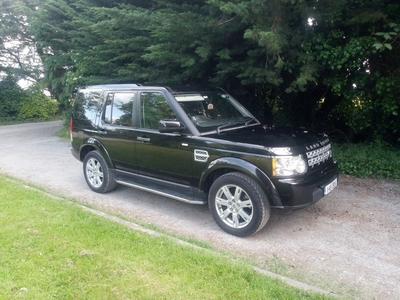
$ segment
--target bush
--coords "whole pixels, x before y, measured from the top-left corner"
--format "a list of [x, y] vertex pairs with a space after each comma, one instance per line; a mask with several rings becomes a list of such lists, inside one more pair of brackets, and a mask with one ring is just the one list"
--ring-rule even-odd
[[3, 81], [0, 81], [0, 117], [5, 118], [16, 118], [19, 110], [19, 105], [23, 98], [26, 97], [26, 93], [17, 83], [15, 79], [8, 75]]
[[58, 101], [47, 96], [37, 87], [33, 87], [28, 95], [21, 100], [19, 110], [18, 116], [23, 119], [36, 118], [43, 120], [46, 120], [54, 117], [58, 111]]
[[366, 143], [358, 144], [334, 144], [334, 158], [338, 161], [340, 173], [354, 176], [364, 178], [393, 179], [400, 180], [400, 150], [393, 147], [383, 142], [373, 142], [375, 143], [364, 144]]

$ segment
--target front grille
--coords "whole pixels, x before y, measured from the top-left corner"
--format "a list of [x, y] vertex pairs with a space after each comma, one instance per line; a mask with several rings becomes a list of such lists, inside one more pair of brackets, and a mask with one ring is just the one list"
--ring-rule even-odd
[[331, 144], [330, 144], [328, 139], [321, 142], [316, 143], [312, 145], [306, 146], [307, 150], [313, 149], [312, 151], [306, 152], [309, 167], [312, 168], [317, 166], [323, 163], [328, 160], [332, 157], [332, 149]]

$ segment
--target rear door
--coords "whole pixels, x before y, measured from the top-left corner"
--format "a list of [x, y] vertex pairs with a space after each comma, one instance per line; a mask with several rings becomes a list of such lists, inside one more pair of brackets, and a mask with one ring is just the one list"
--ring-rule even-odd
[[134, 171], [136, 167], [135, 144], [135, 131], [133, 127], [133, 108], [137, 99], [137, 92], [133, 91], [111, 91], [106, 94], [106, 101], [103, 112], [99, 134], [98, 138], [105, 147], [116, 169], [119, 169], [129, 171]]

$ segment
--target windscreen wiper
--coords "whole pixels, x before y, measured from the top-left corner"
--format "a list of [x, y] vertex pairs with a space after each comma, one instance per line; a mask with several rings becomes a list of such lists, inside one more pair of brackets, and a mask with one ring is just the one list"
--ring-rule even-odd
[[255, 121], [255, 117], [250, 117], [250, 120], [246, 121], [245, 124], [246, 127], [249, 126], [250, 123], [254, 121]]
[[217, 128], [217, 132], [218, 134], [220, 133], [222, 129], [233, 126], [239, 125], [241, 123], [239, 122], [233, 122], [235, 123], [230, 123], [222, 125]]
[[222, 129], [233, 126], [239, 125], [244, 123], [245, 127], [249, 126], [249, 124], [255, 120], [257, 120], [253, 117], [249, 117], [251, 118], [248, 121], [244, 122], [245, 121], [239, 122], [234, 122], [222, 125], [217, 128], [217, 132], [218, 134], [220, 133]]

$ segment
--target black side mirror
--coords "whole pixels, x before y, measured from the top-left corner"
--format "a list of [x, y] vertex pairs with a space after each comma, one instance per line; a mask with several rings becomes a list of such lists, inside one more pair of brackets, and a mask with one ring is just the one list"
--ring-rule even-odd
[[158, 128], [160, 133], [180, 133], [184, 131], [186, 127], [184, 124], [176, 120], [160, 120], [158, 123]]

